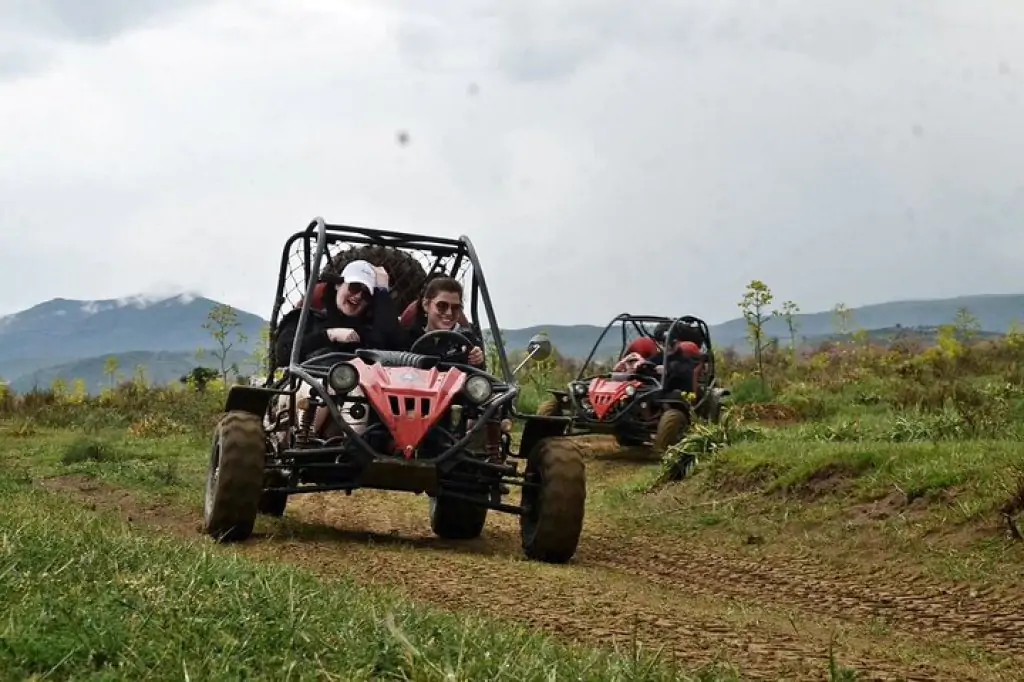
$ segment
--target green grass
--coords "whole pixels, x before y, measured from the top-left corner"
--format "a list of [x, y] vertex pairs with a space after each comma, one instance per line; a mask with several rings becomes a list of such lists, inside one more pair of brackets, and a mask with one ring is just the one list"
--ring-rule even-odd
[[1015, 582], [1010, 567], [1024, 558], [1024, 546], [1004, 538], [1001, 509], [1024, 483], [1022, 444], [1014, 430], [1003, 428], [1000, 438], [967, 437], [957, 416], [940, 412], [862, 412], [854, 408], [830, 418], [781, 428], [755, 428], [742, 422], [698, 429], [680, 449], [701, 454], [696, 475], [685, 482], [662, 485], [651, 469], [597, 493], [595, 501], [599, 514], [627, 531], [643, 528], [683, 541], [742, 548], [754, 538], [758, 541], [743, 551], [820, 551], [821, 546], [830, 546], [829, 556], [839, 564], [868, 560], [910, 562], [938, 578]]
[[[54, 496], [8, 479], [0, 479], [0, 600], [5, 615], [0, 626], [0, 666], [7, 679], [245, 679], [547, 680], [552, 679], [647, 680], [690, 679], [647, 656], [569, 648], [523, 627], [421, 609], [388, 592], [371, 591], [344, 580], [327, 584], [300, 570], [259, 562], [197, 544], [139, 534], [120, 523], [76, 508]], [[700, 679], [726, 679], [708, 671]]]
[[909, 503], [920, 497], [933, 496], [944, 491], [954, 491], [970, 517], [993, 512], [1011, 496], [1017, 485], [1021, 451], [1019, 442], [974, 440], [970, 441], [892, 443], [883, 441], [827, 442], [809, 440], [798, 437], [786, 438], [780, 435], [764, 442], [739, 445], [709, 462], [706, 470], [709, 486], [743, 487], [746, 482], [767, 492], [801, 493], [817, 482], [822, 493], [835, 492], [858, 501], [874, 500], [895, 491], [901, 492]]
[[154, 438], [140, 438], [110, 429], [87, 434], [51, 429], [39, 429], [29, 437], [10, 438], [9, 432], [0, 427], [0, 471], [18, 471], [33, 479], [56, 475], [78, 474], [104, 481], [116, 486], [135, 489], [179, 502], [200, 503], [206, 468], [207, 439], [194, 435], [177, 435]]

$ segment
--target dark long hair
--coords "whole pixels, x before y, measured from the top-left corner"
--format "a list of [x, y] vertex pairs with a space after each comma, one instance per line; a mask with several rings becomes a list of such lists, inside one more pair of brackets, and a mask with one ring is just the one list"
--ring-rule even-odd
[[[454, 293], [458, 294], [461, 302], [464, 296], [464, 290], [462, 284], [457, 280], [453, 278], [441, 275], [436, 275], [429, 279], [418, 302], [416, 310], [416, 323], [418, 327], [425, 328], [427, 323], [426, 315], [426, 311], [423, 304], [423, 300], [431, 300], [441, 293]], [[456, 326], [458, 326], [460, 316], [456, 316]]]

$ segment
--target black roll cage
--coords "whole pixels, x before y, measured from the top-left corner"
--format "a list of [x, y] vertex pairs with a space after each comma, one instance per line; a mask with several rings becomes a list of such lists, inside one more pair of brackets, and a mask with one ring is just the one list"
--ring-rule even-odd
[[[277, 366], [274, 344], [281, 309], [285, 302], [285, 289], [293, 245], [302, 239], [305, 290], [296, 331], [296, 339], [302, 338], [309, 323], [312, 302], [329, 244], [341, 242], [346, 244], [416, 249], [434, 255], [434, 266], [427, 274], [433, 273], [443, 258], [455, 256], [451, 275], [456, 275], [466, 258], [472, 266], [472, 281], [468, 295], [470, 299], [470, 324], [480, 337], [479, 310], [482, 302], [496, 350], [501, 379], [488, 372], [455, 364], [466, 373], [481, 374], [491, 379], [495, 387], [495, 395], [483, 408], [483, 414], [465, 436], [433, 460], [439, 463], [459, 452], [476, 432], [499, 411], [513, 403], [521, 390], [511, 370], [484, 275], [474, 247], [468, 236], [463, 235], [456, 239], [426, 236], [354, 226], [328, 224], [320, 217], [315, 217], [305, 230], [293, 234], [285, 243], [279, 274], [277, 290], [270, 321], [270, 368]], [[328, 365], [366, 355], [361, 351], [354, 353], [337, 352], [317, 355], [299, 363], [300, 344], [295, 342], [282, 379], [273, 380], [274, 370], [269, 373], [265, 386], [290, 397], [290, 412], [294, 413], [299, 381], [307, 383], [314, 394], [325, 403], [333, 418], [365, 457], [372, 459], [376, 454], [370, 446], [344, 419], [334, 399], [330, 397], [325, 384]], [[346, 448], [319, 448], [320, 454], [341, 453]]]
[[[295, 242], [303, 240], [303, 273], [305, 292], [296, 334], [301, 335], [306, 329], [312, 296], [321, 272], [323, 258], [329, 244], [341, 242], [356, 245], [419, 249], [435, 256], [434, 265], [428, 273], [429, 278], [444, 257], [456, 256], [450, 275], [455, 275], [466, 258], [472, 266], [472, 280], [468, 296], [470, 300], [470, 323], [476, 333], [481, 336], [479, 305], [482, 299], [491, 335], [495, 342], [501, 373], [505, 382], [511, 384], [513, 377], [487, 285], [476, 251], [469, 237], [464, 235], [457, 238], [434, 237], [354, 226], [329, 224], [321, 217], [315, 217], [305, 230], [293, 234], [286, 242], [283, 248], [276, 293], [270, 321], [270, 367], [276, 366], [273, 338], [276, 332], [281, 309], [285, 302], [285, 283], [288, 276], [291, 251]], [[297, 365], [299, 348], [295, 346], [289, 359], [288, 370]]]
[[[696, 326], [702, 334], [706, 344], [705, 360], [708, 364], [709, 372], [712, 377], [711, 387], [716, 383], [714, 355], [710, 331], [707, 324], [702, 319], [688, 315], [675, 318], [664, 316], [620, 313], [607, 324], [595, 342], [587, 358], [582, 365], [573, 383], [584, 381], [602, 375], [587, 376], [586, 371], [591, 364], [603, 340], [613, 326], [621, 322], [622, 342], [619, 352], [620, 358], [628, 343], [627, 328], [630, 324], [641, 337], [654, 338], [644, 325], [670, 323], [665, 337], [670, 339], [677, 326]], [[663, 344], [662, 366], [667, 365], [670, 348], [668, 344]], [[658, 389], [664, 392], [666, 376], [664, 373], [658, 381]]]

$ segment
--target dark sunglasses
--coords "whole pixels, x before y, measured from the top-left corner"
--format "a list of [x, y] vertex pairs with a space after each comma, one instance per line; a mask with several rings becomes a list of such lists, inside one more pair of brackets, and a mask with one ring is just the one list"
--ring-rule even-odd
[[347, 282], [348, 290], [348, 295], [354, 295], [358, 294], [365, 298], [368, 298], [370, 294], [369, 290], [364, 285], [354, 282]]
[[447, 314], [450, 312], [454, 315], [458, 315], [462, 310], [462, 303], [456, 303], [453, 304], [446, 301], [436, 301], [434, 304], [437, 310], [440, 314]]

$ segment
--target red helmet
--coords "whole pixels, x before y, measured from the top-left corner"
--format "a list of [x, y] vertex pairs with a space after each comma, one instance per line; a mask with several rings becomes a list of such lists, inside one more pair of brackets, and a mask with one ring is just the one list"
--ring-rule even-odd
[[676, 344], [676, 351], [689, 358], [695, 358], [701, 355], [700, 347], [696, 343], [689, 341], [684, 341]]
[[657, 343], [652, 338], [641, 336], [631, 342], [624, 353], [624, 357], [632, 353], [637, 353], [647, 359], [649, 359], [656, 355], [660, 350]]

